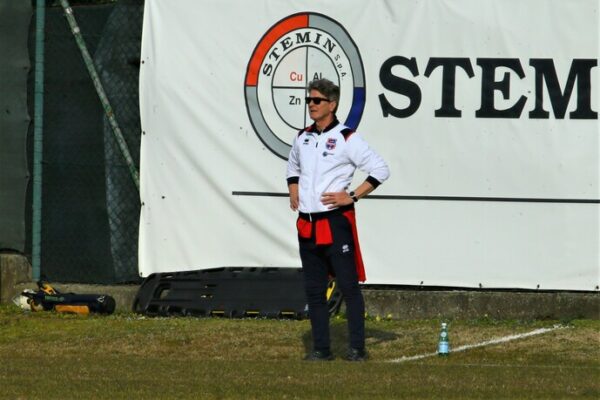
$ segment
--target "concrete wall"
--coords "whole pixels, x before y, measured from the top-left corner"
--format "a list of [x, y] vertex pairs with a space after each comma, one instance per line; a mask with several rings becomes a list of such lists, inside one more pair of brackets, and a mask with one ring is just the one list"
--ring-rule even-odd
[[28, 282], [31, 282], [32, 278], [31, 267], [26, 257], [19, 254], [5, 253], [0, 253], [0, 303], [4, 304], [10, 302], [14, 296], [22, 290], [17, 288], [21, 285]]
[[[400, 289], [396, 290], [365, 288], [363, 292], [365, 299], [367, 314], [374, 316], [390, 316], [395, 319], [450, 318], [466, 319], [487, 317], [498, 319], [600, 319], [600, 292], [551, 292], [475, 291], [453, 290], [436, 291]], [[0, 302], [9, 303], [12, 298], [26, 288], [36, 289], [36, 285], [31, 279], [31, 269], [25, 257], [14, 254], [0, 254]], [[130, 311], [139, 285], [108, 285], [64, 284], [51, 282], [55, 288], [63, 292], [107, 294], [115, 298], [118, 311]]]
[[573, 319], [577, 318], [594, 319], [600, 319], [600, 292], [558, 292], [468, 291], [454, 290], [448, 291], [404, 290], [364, 290], [366, 309], [369, 314], [385, 316], [389, 314], [399, 319], [438, 318], [478, 318], [487, 317], [497, 319]]

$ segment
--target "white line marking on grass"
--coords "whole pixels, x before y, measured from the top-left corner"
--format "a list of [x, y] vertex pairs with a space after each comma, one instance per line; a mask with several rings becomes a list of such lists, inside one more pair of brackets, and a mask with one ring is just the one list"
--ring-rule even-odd
[[[559, 329], [564, 328], [564, 326], [559, 325], [555, 325], [550, 328], [541, 328], [525, 333], [507, 336], [474, 344], [461, 346], [451, 349], [451, 353], [461, 352], [467, 350], [502, 343], [546, 333]], [[398, 363], [416, 360], [436, 356], [438, 353], [428, 353], [407, 357], [406, 356], [396, 359], [390, 360], [387, 362]]]
[[465, 367], [472, 368], [470, 367], [491, 368], [516, 368], [539, 369], [556, 369], [560, 370], [567, 369], [573, 369], [580, 370], [585, 369], [600, 370], [600, 366], [591, 366], [559, 365], [537, 365], [525, 364], [521, 365], [509, 364], [476, 364], [472, 363], [462, 364], [453, 363], [451, 367]]

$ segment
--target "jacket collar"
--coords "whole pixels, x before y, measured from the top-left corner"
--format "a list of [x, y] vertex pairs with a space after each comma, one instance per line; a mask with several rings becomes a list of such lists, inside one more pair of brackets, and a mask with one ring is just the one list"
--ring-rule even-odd
[[329, 131], [335, 127], [340, 123], [335, 115], [334, 118], [332, 122], [321, 132], [317, 129], [316, 123], [314, 123], [309, 127], [308, 132], [311, 132], [319, 134]]

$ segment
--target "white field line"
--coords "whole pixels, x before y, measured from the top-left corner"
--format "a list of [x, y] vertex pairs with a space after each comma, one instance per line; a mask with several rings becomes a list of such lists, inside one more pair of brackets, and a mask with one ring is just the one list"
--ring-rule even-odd
[[[451, 353], [461, 352], [467, 350], [496, 344], [505, 343], [511, 341], [525, 338], [546, 333], [559, 329], [564, 328], [564, 326], [559, 325], [555, 325], [550, 328], [541, 328], [526, 333], [511, 335], [478, 343], [474, 344], [460, 346], [453, 349], [451, 347]], [[437, 353], [428, 353], [408, 357], [404, 356], [400, 358], [389, 360], [386, 362], [398, 363], [422, 359], [434, 356], [437, 356]]]

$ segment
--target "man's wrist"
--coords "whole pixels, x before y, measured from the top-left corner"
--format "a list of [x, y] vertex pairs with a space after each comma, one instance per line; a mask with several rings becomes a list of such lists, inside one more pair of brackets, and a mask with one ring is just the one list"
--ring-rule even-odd
[[351, 191], [349, 194], [349, 195], [353, 201], [353, 202], [357, 203], [359, 199], [358, 197], [354, 191]]

